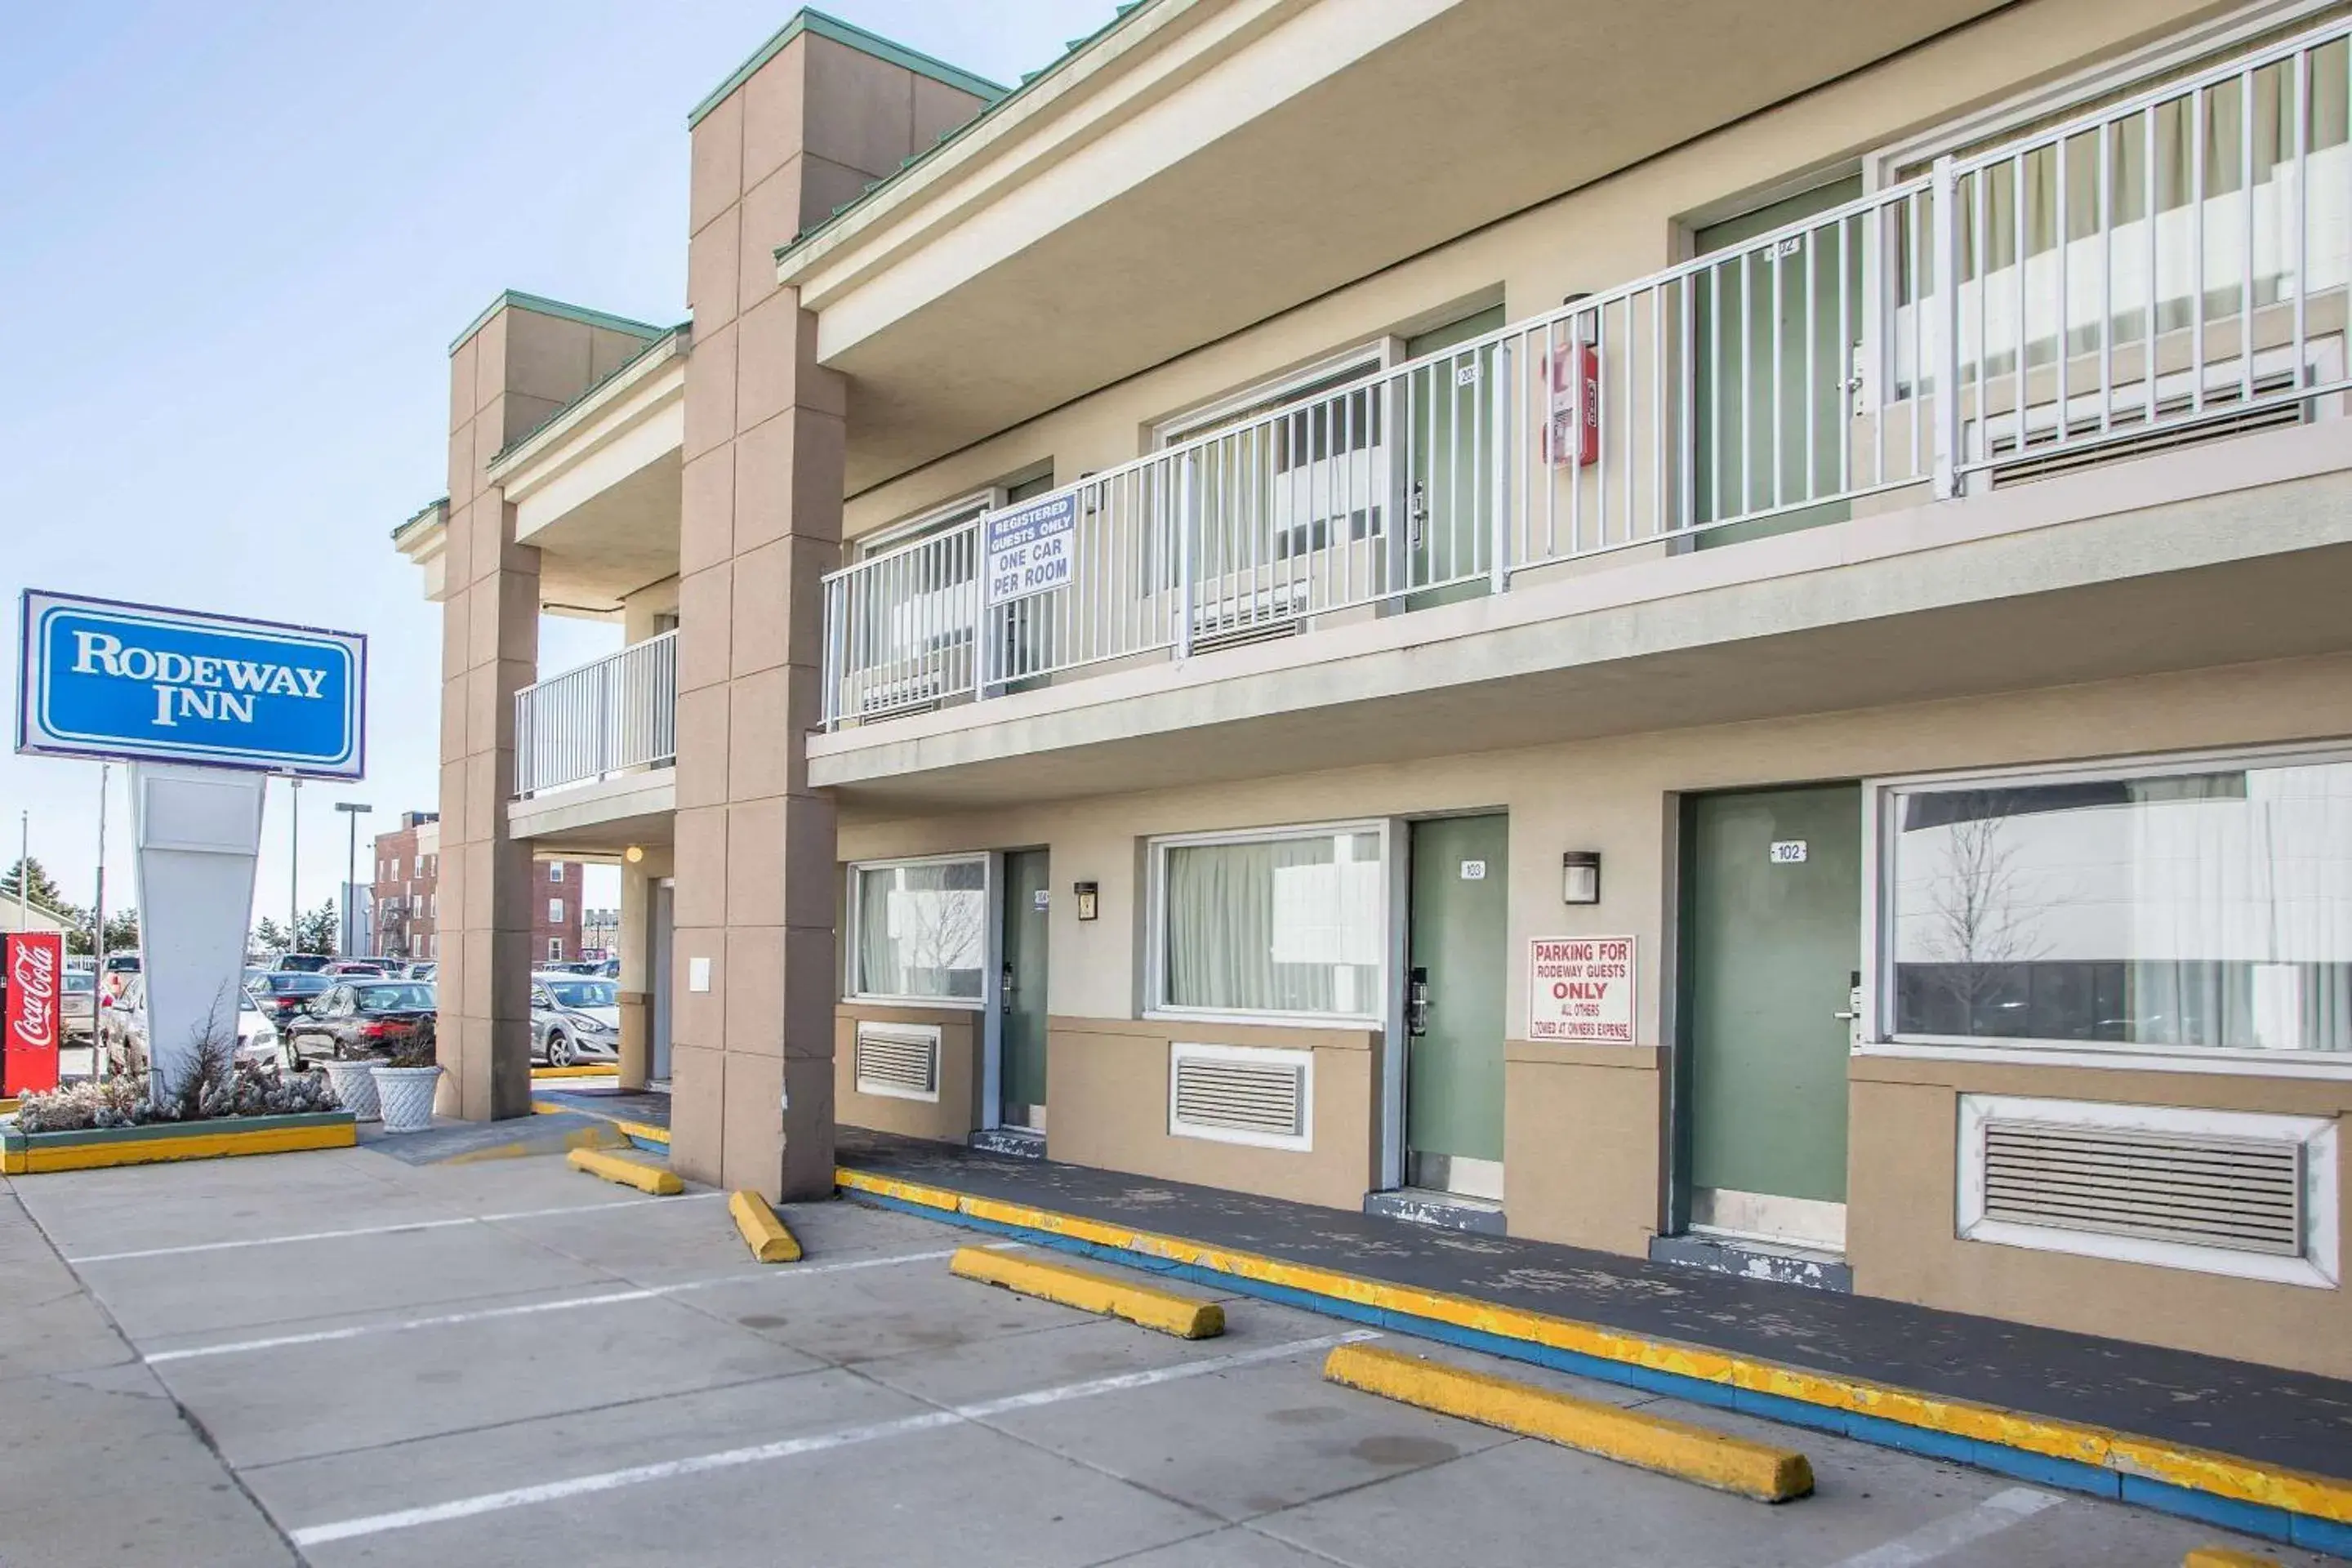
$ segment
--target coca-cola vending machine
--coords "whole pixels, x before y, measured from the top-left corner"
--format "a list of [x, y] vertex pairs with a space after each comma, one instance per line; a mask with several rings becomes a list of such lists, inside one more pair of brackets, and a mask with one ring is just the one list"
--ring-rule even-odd
[[59, 1079], [59, 1051], [62, 1041], [63, 942], [58, 932], [26, 932], [7, 935], [5, 951], [5, 1018], [0, 1020], [0, 1094], [15, 1096], [29, 1090], [56, 1089]]

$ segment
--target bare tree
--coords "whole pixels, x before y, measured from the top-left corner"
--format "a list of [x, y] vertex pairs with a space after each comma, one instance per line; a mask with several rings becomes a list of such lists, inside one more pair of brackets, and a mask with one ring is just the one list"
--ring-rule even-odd
[[2009, 987], [2020, 967], [2039, 958], [2047, 947], [2034, 934], [2037, 914], [2021, 908], [2015, 846], [2007, 841], [2008, 818], [1990, 807], [1981, 814], [1953, 822], [1948, 828], [1948, 873], [1930, 884], [1929, 900], [1936, 923], [1927, 942], [1945, 987], [1960, 1005], [1966, 1032], [1978, 1032], [1978, 1013], [1984, 1003]]

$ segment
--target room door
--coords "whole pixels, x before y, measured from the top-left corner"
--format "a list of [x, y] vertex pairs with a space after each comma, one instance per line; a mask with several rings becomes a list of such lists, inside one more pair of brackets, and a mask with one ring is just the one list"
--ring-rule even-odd
[[1504, 1036], [1507, 913], [1507, 816], [1498, 814], [1415, 822], [1411, 827], [1405, 1123], [1406, 1182], [1414, 1186], [1499, 1201], [1503, 1195]]
[[651, 1080], [667, 1083], [671, 1076], [671, 1041], [674, 977], [671, 973], [673, 949], [675, 880], [665, 878], [655, 882], [649, 896], [648, 964], [651, 998], [649, 1011], [648, 1076]]
[[1002, 1126], [1044, 1132], [1045, 1129], [1050, 872], [1048, 853], [1043, 849], [1009, 852], [1003, 856], [1003, 894], [1000, 988], [1000, 1114]]
[[1862, 808], [1857, 784], [1692, 796], [1684, 805], [1684, 1125], [1690, 1225], [1696, 1229], [1841, 1253], [1843, 1246], [1852, 994], [1858, 977], [1862, 898]]

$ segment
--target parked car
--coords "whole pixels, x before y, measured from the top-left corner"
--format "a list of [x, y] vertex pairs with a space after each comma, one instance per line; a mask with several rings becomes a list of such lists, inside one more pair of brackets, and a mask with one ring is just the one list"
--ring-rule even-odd
[[347, 1058], [383, 1054], [436, 1016], [436, 1003], [434, 987], [427, 984], [403, 980], [354, 977], [335, 983], [306, 1006], [288, 1026], [289, 1042], [298, 1059], [327, 1056]]
[[319, 973], [333, 961], [331, 955], [297, 952], [285, 952], [278, 955], [273, 966], [275, 972]]
[[[101, 1030], [114, 1071], [142, 1069], [147, 1065], [149, 1045], [144, 979], [143, 974], [129, 976], [121, 994], [103, 1009]], [[240, 990], [236, 1022], [237, 1059], [257, 1065], [279, 1065], [285, 1058], [280, 1034], [250, 994]]]
[[68, 967], [63, 973], [64, 988], [60, 1005], [61, 1033], [68, 1043], [88, 1043], [92, 1037], [97, 1009], [97, 976], [94, 969]]
[[618, 1021], [617, 987], [608, 979], [563, 972], [543, 972], [533, 975], [531, 995], [534, 1058], [557, 1067], [572, 1065], [583, 1059], [618, 1060]]
[[436, 961], [420, 961], [408, 963], [405, 967], [404, 977], [412, 980], [431, 981], [436, 977], [438, 965]]
[[320, 973], [331, 976], [394, 978], [394, 966], [389, 962], [366, 959], [344, 959], [327, 963]]
[[333, 981], [325, 975], [301, 972], [272, 972], [266, 973], [260, 982], [249, 988], [267, 1015], [284, 1034], [289, 1023], [311, 1002], [331, 988]]
[[104, 965], [104, 987], [107, 994], [119, 997], [130, 978], [142, 972], [142, 959], [139, 952], [111, 953], [106, 958]]
[[568, 973], [586, 975], [600, 975], [604, 973], [606, 961], [600, 959], [583, 959], [547, 963], [541, 973]]

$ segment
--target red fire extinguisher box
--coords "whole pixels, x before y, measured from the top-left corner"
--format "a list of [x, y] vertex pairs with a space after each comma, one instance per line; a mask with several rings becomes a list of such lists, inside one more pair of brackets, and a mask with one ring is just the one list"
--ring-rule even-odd
[[1555, 346], [1549, 353], [1549, 406], [1544, 438], [1547, 462], [1555, 467], [1584, 468], [1598, 462], [1600, 437], [1600, 359], [1593, 345], [1579, 342]]
[[64, 960], [62, 936], [55, 931], [8, 934], [0, 968], [5, 978], [5, 1009], [0, 1011], [0, 1095], [15, 1096], [27, 1091], [57, 1088], [59, 1079], [59, 1054], [63, 1033]]

